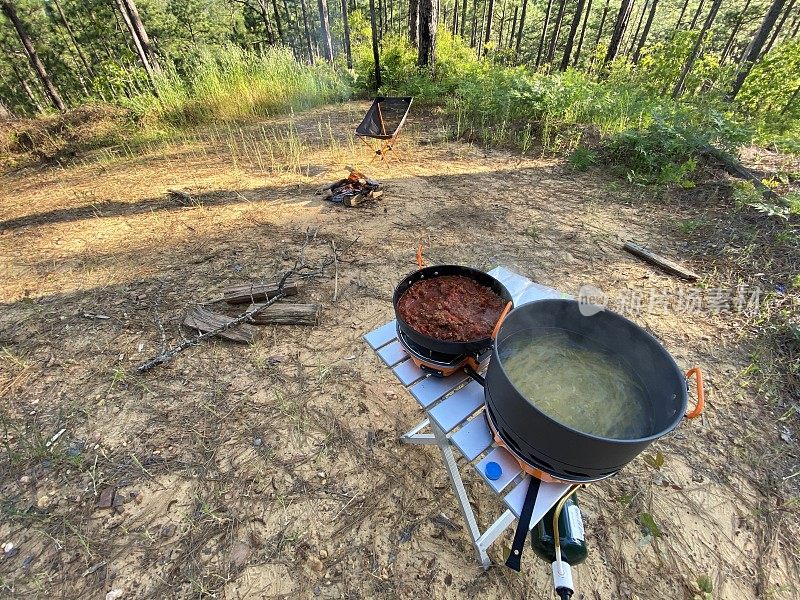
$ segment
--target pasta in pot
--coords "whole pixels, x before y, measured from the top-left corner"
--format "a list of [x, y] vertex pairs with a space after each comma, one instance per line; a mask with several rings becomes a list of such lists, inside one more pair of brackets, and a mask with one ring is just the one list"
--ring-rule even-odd
[[560, 423], [583, 433], [611, 439], [638, 439], [652, 435], [652, 410], [644, 387], [636, 374], [620, 360], [604, 348], [580, 335], [559, 330], [527, 331], [523, 330], [504, 340], [498, 351], [502, 367], [514, 387], [539, 410]]

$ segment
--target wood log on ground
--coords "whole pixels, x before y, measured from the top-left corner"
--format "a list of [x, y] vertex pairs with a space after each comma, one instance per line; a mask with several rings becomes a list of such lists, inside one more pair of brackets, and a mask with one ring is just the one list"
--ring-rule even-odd
[[774, 190], [764, 184], [762, 180], [743, 165], [734, 157], [712, 146], [708, 146], [703, 149], [704, 153], [718, 160], [726, 171], [733, 176], [750, 182], [764, 196], [772, 200], [784, 201]]
[[[278, 303], [260, 311], [252, 317], [252, 321], [257, 324], [276, 324], [299, 325], [318, 325], [321, 306], [316, 304], [296, 304]], [[262, 305], [258, 304], [254, 304], [247, 311], [259, 310]]]
[[364, 192], [354, 196], [344, 197], [343, 204], [348, 207], [355, 207], [369, 200], [374, 200], [380, 198], [383, 194], [382, 189], [370, 192]]
[[[215, 330], [233, 321], [234, 318], [214, 312], [202, 307], [198, 306], [184, 318], [184, 325], [191, 328], [204, 332]], [[228, 340], [240, 343], [252, 343], [259, 333], [259, 329], [252, 325], [243, 323], [234, 327], [221, 331], [218, 335]]]
[[638, 245], [631, 242], [626, 242], [622, 248], [647, 262], [656, 266], [669, 273], [683, 278], [692, 281], [699, 279], [699, 275], [668, 259], [654, 253]]
[[[229, 286], [223, 289], [223, 298], [227, 303], [232, 304], [254, 303], [257, 301], [268, 300], [274, 297], [278, 291], [278, 282], [270, 282], [268, 283], [251, 283], [240, 285]], [[287, 283], [284, 287], [284, 292], [286, 296], [298, 295], [298, 285], [295, 283]]]

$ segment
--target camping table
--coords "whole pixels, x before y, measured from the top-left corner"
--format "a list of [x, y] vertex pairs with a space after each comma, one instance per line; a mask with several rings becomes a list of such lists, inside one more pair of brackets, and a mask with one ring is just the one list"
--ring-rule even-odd
[[[439, 447], [449, 478], [480, 563], [485, 569], [491, 565], [487, 552], [490, 545], [519, 517], [530, 480], [509, 452], [495, 444], [485, 416], [483, 388], [464, 373], [457, 373], [445, 378], [432, 377], [417, 367], [406, 354], [396, 337], [396, 321], [392, 320], [364, 336], [365, 340], [391, 370], [424, 411], [425, 418], [400, 438], [402, 442], [417, 445], [435, 445]], [[484, 532], [480, 531], [464, 487], [453, 449], [457, 449], [465, 460], [464, 469], [474, 468], [491, 492], [502, 497], [507, 508]], [[542, 286], [504, 267], [498, 267], [488, 272], [503, 283], [512, 295], [515, 306], [546, 298], [561, 298], [566, 297], [554, 289]], [[530, 523], [534, 527], [569, 489], [570, 485], [541, 482]], [[488, 462], [496, 462], [502, 467], [502, 475], [495, 481], [486, 477], [485, 468]], [[488, 358], [488, 353], [482, 358], [481, 371], [485, 368]], [[430, 429], [430, 433], [422, 433], [426, 429]]]

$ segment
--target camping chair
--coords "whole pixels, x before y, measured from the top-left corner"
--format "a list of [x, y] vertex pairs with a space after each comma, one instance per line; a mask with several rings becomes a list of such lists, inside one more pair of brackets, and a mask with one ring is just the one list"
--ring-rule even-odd
[[[388, 162], [388, 152], [392, 150], [397, 138], [409, 112], [413, 97], [376, 97], [362, 121], [355, 130], [355, 134], [374, 152], [371, 162], [378, 156], [382, 162]], [[367, 140], [376, 140], [376, 142], [371, 142]]]

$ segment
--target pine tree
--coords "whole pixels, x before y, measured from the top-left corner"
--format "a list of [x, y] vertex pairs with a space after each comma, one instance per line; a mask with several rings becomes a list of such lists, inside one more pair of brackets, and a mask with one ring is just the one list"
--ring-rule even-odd
[[437, 0], [420, 0], [419, 11], [419, 17], [420, 25], [419, 34], [418, 55], [417, 66], [433, 68], [435, 63], [437, 24], [438, 19], [437, 12], [438, 4]]
[[409, 0], [409, 40], [413, 45], [417, 45], [419, 26], [419, 16], [418, 14], [419, 0]]
[[630, 16], [634, 0], [622, 0], [622, 1], [610, 43], [604, 60], [604, 64], [609, 63], [615, 59], [619, 51], [620, 44]]
[[586, 0], [578, 0], [574, 15], [566, 43], [564, 53], [560, 67], [560, 71], [565, 71], [569, 64], [576, 34], [581, 21], [582, 14]]
[[11, 22], [16, 31], [24, 51], [30, 63], [37, 75], [48, 97], [55, 108], [60, 111], [67, 110], [59, 92], [47, 72], [36, 51], [24, 25], [19, 18], [13, 5], [10, 0], [0, 0], [0, 10]]
[[733, 100], [739, 92], [753, 65], [760, 55], [763, 48], [770, 33], [786, 3], [786, 0], [773, 0], [760, 26], [754, 36], [744, 55], [741, 66], [730, 91], [727, 96], [728, 100]]
[[638, 43], [632, 59], [634, 63], [638, 63], [642, 49], [645, 45], [648, 36], [655, 16], [659, 0], [652, 0], [648, 17], [645, 26]]
[[543, 23], [542, 30], [540, 37], [535, 66], [537, 69], [541, 64], [543, 54], [545, 41], [547, 37], [547, 33], [552, 7], [553, 0], [548, 0], [548, 2]]
[[528, 0], [523, 0], [520, 18], [518, 27], [515, 52], [515, 57], [518, 57], [520, 52], [521, 44], [524, 28], [527, 6]]
[[715, 18], [721, 4], [722, 0], [713, 0], [711, 8], [692, 50], [684, 66], [673, 90], [672, 96], [675, 100], [682, 94], [686, 79], [694, 64], [701, 52], [707, 34]]
[[381, 79], [379, 53], [378, 38], [378, 27], [376, 21], [376, 17], [375, 0], [369, 0], [369, 4], [371, 25], [371, 32], [373, 56], [375, 80], [375, 87], [377, 91], [380, 88], [382, 83]]
[[566, 6], [566, 0], [560, 0], [559, 9], [556, 18], [548, 50], [546, 59], [548, 63], [552, 62], [554, 58], [556, 48], [560, 34], [560, 30], [565, 12]]
[[580, 56], [583, 45], [583, 43], [592, 6], [592, 0], [588, 0], [587, 6], [585, 12], [582, 26], [573, 62], [573, 66], [577, 66]]
[[346, 53], [347, 68], [352, 70], [353, 66], [351, 48], [350, 31], [348, 19], [348, 13], [347, 0], [341, 0], [341, 5], [343, 25], [344, 48]]

